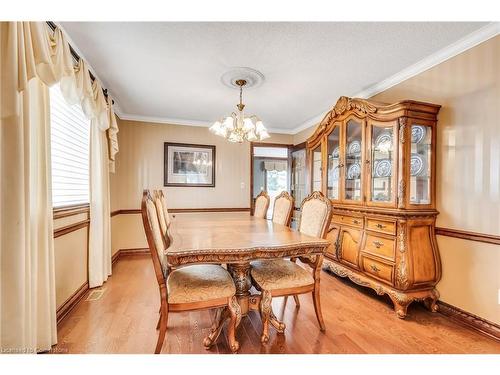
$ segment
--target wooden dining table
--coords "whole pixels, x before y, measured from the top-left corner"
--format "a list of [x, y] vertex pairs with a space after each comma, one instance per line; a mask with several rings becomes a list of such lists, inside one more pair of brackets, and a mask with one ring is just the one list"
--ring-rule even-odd
[[[329, 244], [327, 240], [306, 235], [282, 225], [276, 224], [269, 220], [254, 217], [245, 212], [178, 214], [174, 217], [170, 228], [171, 243], [166, 252], [167, 262], [173, 267], [191, 264], [225, 264], [234, 281], [236, 289], [236, 296], [241, 309], [241, 316], [246, 316], [249, 310], [259, 310], [260, 294], [252, 294], [250, 290], [252, 286], [250, 275], [251, 261], [259, 259], [298, 258], [307, 262], [312, 258], [322, 257]], [[212, 345], [220, 334], [223, 325], [229, 314], [223, 309], [219, 309], [216, 313], [210, 335], [204, 340], [204, 344], [207, 348]], [[273, 325], [280, 325], [284, 328], [283, 323], [274, 320]]]

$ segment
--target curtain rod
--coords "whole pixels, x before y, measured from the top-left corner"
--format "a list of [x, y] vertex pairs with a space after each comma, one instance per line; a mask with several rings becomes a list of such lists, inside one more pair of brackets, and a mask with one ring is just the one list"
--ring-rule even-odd
[[[74, 59], [78, 62], [81, 58], [71, 45], [71, 44], [68, 43], [70, 51], [71, 54]], [[54, 32], [57, 27], [57, 26], [54, 22], [50, 21], [46, 21], [47, 24]], [[91, 79], [92, 83], [97, 78], [94, 76], [90, 70], [89, 71], [89, 75]], [[102, 91], [107, 100], [108, 96], [107, 89], [103, 88]], [[114, 104], [114, 100], [113, 99], [112, 104]]]

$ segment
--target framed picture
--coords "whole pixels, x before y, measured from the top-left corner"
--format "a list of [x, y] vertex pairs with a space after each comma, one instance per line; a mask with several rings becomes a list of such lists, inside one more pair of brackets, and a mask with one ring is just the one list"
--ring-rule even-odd
[[164, 142], [164, 186], [183, 187], [215, 187], [215, 165], [216, 159], [215, 146], [211, 145], [202, 145], [174, 143]]

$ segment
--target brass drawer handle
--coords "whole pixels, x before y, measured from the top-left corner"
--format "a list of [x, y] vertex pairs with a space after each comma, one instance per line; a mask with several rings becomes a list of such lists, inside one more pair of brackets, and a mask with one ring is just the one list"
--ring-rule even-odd
[[375, 272], [379, 272], [380, 270], [375, 264], [371, 264], [371, 266], [370, 266], [373, 271]]
[[356, 224], [361, 224], [361, 222], [359, 220], [353, 219], [353, 223]]
[[374, 244], [377, 249], [384, 245], [382, 242], [377, 241], [373, 241], [373, 246]]
[[377, 222], [376, 227], [380, 229], [386, 228], [386, 225], [385, 225], [378, 223]]

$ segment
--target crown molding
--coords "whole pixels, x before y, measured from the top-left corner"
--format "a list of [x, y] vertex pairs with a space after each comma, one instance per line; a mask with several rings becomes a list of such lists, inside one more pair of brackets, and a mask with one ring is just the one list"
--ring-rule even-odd
[[[481, 43], [496, 36], [500, 33], [500, 22], [492, 22], [473, 32], [444, 48], [438, 51], [410, 66], [391, 76], [380, 82], [375, 84], [356, 94], [350, 97], [367, 99], [421, 73], [445, 61], [476, 46]], [[329, 109], [316, 116], [311, 118], [292, 130], [294, 134], [318, 124], [329, 110]]]
[[[496, 36], [500, 33], [500, 22], [491, 22], [444, 48], [432, 54], [412, 65], [389, 77], [361, 91], [354, 95], [349, 95], [350, 97], [367, 99], [425, 71], [449, 59], [474, 47], [483, 42]], [[119, 118], [123, 120], [150, 122], [186, 126], [210, 127], [211, 122], [206, 121], [147, 116], [127, 114], [120, 111], [115, 111]], [[275, 128], [268, 128], [269, 133], [294, 135], [310, 127], [317, 125], [331, 108], [330, 108], [307, 120], [296, 127], [291, 129]]]
[[[212, 125], [212, 122], [196, 120], [184, 119], [180, 119], [164, 117], [160, 117], [137, 115], [130, 114], [124, 113], [120, 110], [116, 110], [115, 107], [115, 112], [120, 120], [124, 120], [146, 122], [182, 126], [209, 127]], [[272, 128], [267, 127], [268, 133], [279, 134], [287, 134], [291, 135], [295, 134], [294, 129]]]

